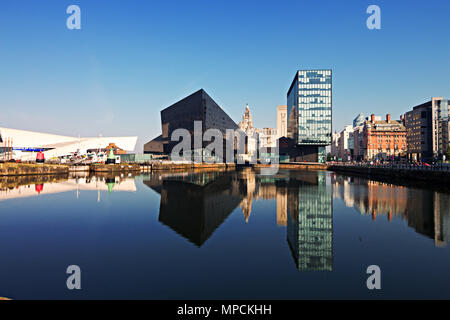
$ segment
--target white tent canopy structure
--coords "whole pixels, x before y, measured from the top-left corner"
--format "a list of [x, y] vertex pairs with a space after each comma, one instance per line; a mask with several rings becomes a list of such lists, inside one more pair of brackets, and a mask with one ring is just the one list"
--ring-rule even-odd
[[84, 155], [88, 150], [97, 149], [102, 149], [113, 143], [118, 147], [127, 151], [134, 151], [137, 141], [137, 137], [105, 137], [81, 138], [28, 131], [4, 128], [0, 128], [0, 148], [8, 147], [7, 141], [12, 141], [13, 152], [15, 159], [19, 159], [24, 161], [31, 160], [35, 160], [37, 150], [43, 151], [47, 159], [69, 155], [77, 152]]

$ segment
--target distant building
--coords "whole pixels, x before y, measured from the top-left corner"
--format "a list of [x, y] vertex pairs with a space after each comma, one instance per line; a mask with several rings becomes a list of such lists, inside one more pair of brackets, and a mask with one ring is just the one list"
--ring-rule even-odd
[[405, 114], [405, 122], [407, 130], [408, 155], [408, 159], [412, 161], [429, 161], [434, 158], [441, 157], [445, 154], [449, 146], [449, 101], [440, 97], [438, 98], [433, 98], [429, 101], [420, 105], [416, 106], [410, 111]]
[[238, 123], [238, 127], [246, 133], [252, 133], [253, 128], [254, 130], [253, 125], [252, 118], [250, 110], [249, 105], [247, 104], [245, 109], [243, 117], [241, 122]]
[[112, 149], [114, 154], [117, 155], [123, 155], [128, 153], [124, 150], [120, 148], [114, 143], [110, 143], [107, 147], [106, 145], [105, 151], [108, 155], [111, 149]]
[[406, 156], [406, 129], [400, 120], [391, 120], [391, 114], [386, 114], [386, 120], [376, 120], [375, 115], [371, 115], [370, 120], [366, 120], [364, 124], [363, 135], [363, 158], [366, 160], [391, 160], [396, 157]]
[[172, 133], [177, 129], [185, 129], [189, 131], [191, 135], [191, 148], [193, 152], [202, 153], [205, 151], [205, 147], [212, 142], [202, 142], [200, 150], [194, 145], [194, 121], [200, 121], [202, 125], [202, 134], [209, 129], [218, 129], [225, 135], [227, 129], [238, 129], [237, 125], [203, 89], [202, 89], [168, 107], [161, 111], [161, 120], [162, 134], [144, 145], [144, 153], [149, 154], [161, 154], [170, 155], [174, 146], [180, 141], [171, 141]]
[[356, 127], [354, 127], [353, 132], [353, 142], [354, 144], [353, 159], [357, 161], [360, 161], [364, 159], [364, 150], [365, 152], [364, 145], [364, 122], [363, 125], [360, 125]]
[[326, 160], [325, 147], [332, 143], [332, 70], [298, 70], [287, 93], [287, 99], [288, 125], [287, 132], [288, 138], [292, 139], [295, 143], [295, 149], [290, 152], [291, 161], [302, 161], [323, 162]]
[[353, 126], [354, 128], [359, 126], [363, 125], [365, 120], [364, 118], [364, 114], [362, 113], [360, 113], [353, 121]]
[[[277, 129], [271, 128], [254, 128], [252, 118], [249, 106], [247, 105], [241, 122], [239, 122], [238, 126], [246, 135], [244, 160], [248, 160], [248, 161], [257, 159], [260, 148], [266, 148], [266, 154], [262, 157], [266, 157], [272, 153], [273, 153], [273, 148], [277, 148], [277, 142], [278, 138]], [[262, 156], [260, 153], [259, 157]]]
[[341, 156], [339, 150], [339, 145], [340, 133], [339, 133], [336, 132], [332, 134], [332, 142], [330, 152], [333, 157], [337, 160], [342, 157]]
[[244, 154], [240, 156], [242, 156], [244, 161], [253, 161], [258, 158], [259, 137], [258, 130], [253, 127], [252, 117], [249, 106], [247, 103], [242, 120], [238, 125], [239, 129], [243, 131], [246, 135], [245, 142], [245, 147]]
[[348, 126], [345, 126], [344, 130], [341, 131], [339, 139], [339, 158], [343, 161], [351, 161], [353, 157], [354, 146], [353, 131], [353, 127], [350, 125], [346, 125]]
[[258, 129], [259, 140], [259, 144], [260, 148], [276, 148], [277, 144], [278, 135], [277, 133], [277, 129], [271, 128], [261, 128], [263, 129]]
[[372, 114], [370, 117], [366, 117], [365, 120], [366, 121], [382, 121], [382, 117], [381, 116], [377, 116]]
[[277, 126], [278, 138], [285, 137], [287, 137], [287, 106], [285, 105], [280, 105], [282, 106], [277, 106]]

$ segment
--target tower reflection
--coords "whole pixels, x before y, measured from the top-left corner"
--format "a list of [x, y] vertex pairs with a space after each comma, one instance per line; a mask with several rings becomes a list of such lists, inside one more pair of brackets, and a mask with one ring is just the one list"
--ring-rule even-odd
[[288, 197], [287, 240], [298, 269], [302, 271], [333, 271], [333, 216], [332, 195], [331, 186], [326, 183], [326, 172], [318, 172], [315, 174], [305, 174], [289, 180], [288, 189]]

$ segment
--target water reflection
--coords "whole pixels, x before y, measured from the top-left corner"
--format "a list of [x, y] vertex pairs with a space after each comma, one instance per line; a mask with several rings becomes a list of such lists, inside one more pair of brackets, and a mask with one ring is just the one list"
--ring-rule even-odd
[[143, 182], [161, 195], [159, 221], [200, 247], [236, 208], [240, 208], [246, 223], [250, 222], [254, 202], [260, 200], [276, 200], [276, 224], [281, 227], [286, 227], [286, 238], [297, 268], [302, 271], [333, 271], [333, 198], [342, 199], [347, 207], [354, 207], [362, 214], [371, 216], [374, 221], [381, 215], [386, 216], [389, 222], [398, 216], [417, 232], [435, 240], [436, 246], [442, 246], [449, 241], [449, 195], [430, 190], [415, 189], [357, 178], [351, 178], [325, 172], [306, 172], [282, 171], [274, 176], [262, 176], [251, 169], [235, 172], [206, 173], [172, 176], [152, 176]]
[[[193, 243], [200, 247], [211, 236], [214, 231], [240, 203], [242, 199], [242, 187], [236, 179], [234, 175], [202, 174], [194, 174], [196, 175], [183, 176], [178, 179], [171, 176], [164, 180], [144, 180], [144, 184], [161, 194], [159, 217], [159, 221], [168, 226]], [[211, 179], [205, 179], [205, 177], [211, 177]]]
[[[333, 271], [334, 249], [333, 206], [333, 199], [337, 199], [377, 223], [381, 218], [388, 222], [403, 221], [416, 232], [434, 240], [435, 246], [445, 246], [450, 240], [450, 195], [432, 190], [411, 188], [358, 178], [352, 178], [327, 172], [280, 171], [276, 176], [263, 176], [252, 170], [246, 169], [239, 171], [172, 173], [160, 173], [143, 176], [143, 184], [160, 194], [158, 217], [158, 221], [200, 248], [215, 232], [233, 212], [241, 214], [243, 222], [251, 224], [253, 215], [259, 215], [255, 202], [273, 200], [277, 210], [273, 210], [273, 224], [285, 231], [285, 245], [290, 249], [295, 265], [299, 271]], [[0, 177], [0, 201], [9, 200], [68, 192], [74, 192], [76, 199], [81, 199], [80, 191], [97, 191], [97, 201], [101, 201], [101, 192], [136, 192], [136, 177], [132, 175], [120, 175], [116, 176], [80, 174], [70, 176]]]
[[333, 216], [332, 195], [331, 186], [326, 184], [325, 173], [322, 172], [317, 175], [310, 177], [306, 180], [294, 180], [295, 184], [290, 180], [291, 185], [288, 190], [288, 211], [287, 238], [296, 264], [298, 269], [304, 271], [308, 270], [313, 271], [333, 271]]
[[254, 201], [276, 199], [276, 222], [278, 226], [287, 227], [287, 241], [292, 253], [295, 263], [299, 270], [332, 270], [333, 258], [333, 220], [331, 183], [326, 181], [327, 174], [323, 172], [314, 173], [302, 172], [283, 172], [274, 176], [262, 176], [252, 170], [211, 174], [206, 177], [207, 173], [172, 176], [151, 176], [143, 182], [151, 188], [161, 194], [159, 217], [159, 221], [198, 246], [202, 246], [205, 242], [223, 222], [237, 207], [241, 209], [245, 223], [249, 222]]
[[29, 176], [0, 177], [0, 201], [16, 199], [69, 192], [74, 192], [76, 198], [80, 198], [80, 191], [98, 191], [97, 201], [101, 202], [101, 191], [106, 191], [111, 192], [115, 191], [120, 192], [135, 192], [136, 190], [134, 175], [130, 174], [113, 176], [100, 174], [92, 175], [85, 173], [78, 173], [67, 176], [61, 175]]
[[355, 207], [361, 214], [371, 216], [372, 220], [377, 220], [381, 216], [385, 216], [389, 223], [395, 217], [406, 221], [409, 227], [413, 228], [418, 233], [426, 236], [434, 240], [436, 246], [445, 246], [450, 240], [450, 195], [433, 190], [410, 188], [404, 186], [400, 186], [358, 178], [348, 177], [337, 175], [332, 175], [333, 197], [343, 199], [347, 207]]

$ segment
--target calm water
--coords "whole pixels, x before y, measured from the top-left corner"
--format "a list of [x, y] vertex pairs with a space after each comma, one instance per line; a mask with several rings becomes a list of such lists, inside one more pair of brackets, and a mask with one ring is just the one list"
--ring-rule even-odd
[[[229, 298], [260, 298], [283, 299], [315, 298], [450, 298], [450, 194], [429, 190], [411, 188], [338, 175], [328, 172], [296, 172], [282, 171], [276, 176], [262, 176], [250, 170], [235, 172], [143, 175], [134, 177], [74, 177], [67, 179], [47, 177], [0, 178], [0, 295], [16, 299], [31, 298], [139, 298], [200, 299]], [[66, 268], [70, 265], [79, 265], [82, 273], [82, 291], [69, 291], [66, 287]], [[368, 291], [366, 268], [373, 264], [380, 265], [382, 291]]]

